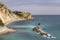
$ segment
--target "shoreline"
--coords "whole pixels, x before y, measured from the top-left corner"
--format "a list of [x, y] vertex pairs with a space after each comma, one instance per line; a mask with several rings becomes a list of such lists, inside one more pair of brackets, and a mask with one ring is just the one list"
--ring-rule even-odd
[[24, 19], [14, 20], [7, 23], [4, 23], [6, 24], [2, 27], [0, 27], [0, 35], [10, 33], [18, 31], [17, 30], [12, 28], [8, 28], [6, 25], [12, 22], [17, 21], [29, 20], [34, 20], [34, 18], [29, 18], [31, 19]]
[[31, 17], [33, 18], [27, 19], [23, 19], [13, 20], [3, 24], [8, 25], [10, 23], [17, 21], [29, 20], [35, 20], [35, 18]]
[[1, 27], [0, 30], [0, 35], [13, 32], [16, 32], [16, 30], [11, 28], [9, 28], [5, 26], [3, 27]]
[[13, 20], [3, 24], [8, 25], [10, 23], [17, 21], [22, 21], [27, 19], [19, 19], [17, 20]]

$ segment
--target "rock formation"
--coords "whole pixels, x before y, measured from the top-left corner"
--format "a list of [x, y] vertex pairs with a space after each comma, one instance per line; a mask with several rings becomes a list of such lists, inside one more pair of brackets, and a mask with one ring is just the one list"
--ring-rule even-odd
[[5, 23], [17, 20], [22, 20], [20, 19], [24, 20], [22, 19], [27, 19], [31, 18], [31, 14], [28, 12], [22, 12], [16, 11], [12, 11], [5, 6], [1, 1], [0, 4], [0, 19], [1, 19], [3, 23]]
[[9, 28], [6, 26], [4, 25], [7, 23], [12, 21], [21, 20], [25, 20], [33, 18], [31, 17], [31, 13], [27, 12], [14, 11], [12, 11], [5, 6], [1, 1], [0, 4], [0, 34], [3, 34], [11, 32], [15, 32], [17, 30]]

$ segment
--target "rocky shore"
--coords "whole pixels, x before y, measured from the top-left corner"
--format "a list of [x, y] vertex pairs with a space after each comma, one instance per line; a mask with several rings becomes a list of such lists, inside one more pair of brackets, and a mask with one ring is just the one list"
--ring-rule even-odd
[[11, 29], [6, 27], [0, 27], [0, 34], [6, 34], [7, 33], [16, 32], [16, 30], [15, 29]]

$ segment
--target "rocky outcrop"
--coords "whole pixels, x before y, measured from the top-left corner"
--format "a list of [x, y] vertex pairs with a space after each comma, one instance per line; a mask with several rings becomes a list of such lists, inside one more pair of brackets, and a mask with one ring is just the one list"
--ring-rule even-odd
[[0, 3], [0, 34], [3, 34], [11, 32], [15, 32], [17, 30], [9, 28], [6, 26], [5, 25], [6, 23], [18, 20], [25, 20], [33, 18], [31, 17], [31, 13], [27, 12], [14, 11], [12, 11], [5, 6], [1, 1]]
[[27, 12], [22, 12], [16, 11], [12, 11], [5, 6], [1, 1], [0, 3], [0, 19], [1, 19], [3, 23], [5, 23], [17, 20], [20, 20], [23, 19], [21, 20], [28, 19], [30, 18], [31, 20], [31, 13]]

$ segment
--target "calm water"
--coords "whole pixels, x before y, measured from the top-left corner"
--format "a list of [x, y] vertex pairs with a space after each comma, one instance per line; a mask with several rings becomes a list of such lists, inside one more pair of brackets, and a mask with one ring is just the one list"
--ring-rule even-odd
[[[15, 29], [19, 31], [16, 32], [3, 35], [0, 35], [0, 40], [60, 40], [60, 16], [58, 15], [36, 15], [32, 17], [36, 18], [36, 20], [28, 20], [22, 21], [18, 21], [8, 24], [9, 27], [17, 28]], [[40, 22], [41, 23], [40, 27], [46, 32], [51, 34], [52, 35], [56, 37], [55, 39], [50, 38], [52, 39], [50, 39], [43, 37], [40, 35], [39, 35], [32, 31], [32, 28], [36, 26], [38, 22], [39, 23]]]

